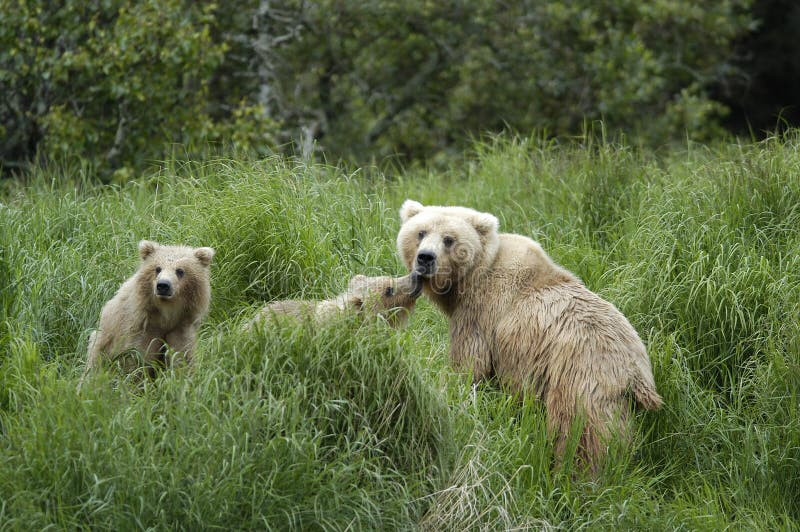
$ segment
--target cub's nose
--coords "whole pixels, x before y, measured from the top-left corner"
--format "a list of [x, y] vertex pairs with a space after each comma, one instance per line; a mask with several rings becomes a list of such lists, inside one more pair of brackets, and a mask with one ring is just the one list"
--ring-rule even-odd
[[156, 285], [156, 294], [160, 296], [172, 296], [172, 286], [170, 282], [166, 280], [159, 280]]
[[436, 259], [436, 255], [432, 252], [427, 250], [423, 250], [418, 252], [416, 259], [417, 271], [422, 274], [428, 274], [432, 273], [435, 266]]

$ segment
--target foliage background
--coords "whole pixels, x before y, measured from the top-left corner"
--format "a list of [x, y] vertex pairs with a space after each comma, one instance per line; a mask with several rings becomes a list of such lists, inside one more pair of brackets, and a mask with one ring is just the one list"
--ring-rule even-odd
[[483, 0], [449, 2], [368, 0], [363, 2], [286, 0], [282, 2], [239, 0], [223, 3], [170, 0], [63, 2], [1, 0], [0, 14], [0, 163], [6, 175], [35, 159], [88, 160], [104, 179], [123, 180], [177, 150], [195, 155], [206, 153], [209, 144], [263, 154], [282, 152], [362, 163], [374, 160], [442, 160], [468, 146], [467, 139], [487, 132], [544, 130], [550, 135], [581, 134], [587, 121], [602, 119], [610, 134], [624, 133], [638, 142], [659, 146], [687, 137], [706, 141], [730, 128], [775, 128], [778, 112], [791, 121], [798, 67], [791, 23], [798, 9], [775, 0], [718, 0], [701, 4], [687, 0], [636, 2], [627, 0], [517, 1], [499, 4]]

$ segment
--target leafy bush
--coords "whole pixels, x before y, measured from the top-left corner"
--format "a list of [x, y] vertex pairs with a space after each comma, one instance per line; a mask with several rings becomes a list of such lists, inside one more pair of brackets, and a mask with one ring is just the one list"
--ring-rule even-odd
[[[552, 134], [579, 133], [587, 120], [604, 119], [610, 131], [624, 130], [657, 144], [676, 136], [708, 137], [720, 132], [717, 120], [726, 110], [707, 96], [708, 87], [732, 74], [731, 42], [749, 28], [748, 0], [699, 4], [685, 0], [643, 3], [629, 0], [559, 2], [518, 1], [501, 5], [483, 0], [432, 3], [420, 0], [400, 3], [375, 0], [353, 3], [331, 0], [312, 4], [290, 3], [280, 9], [259, 11], [263, 32], [283, 37], [279, 45], [267, 49], [271, 112], [297, 131], [313, 131], [323, 149], [363, 158], [395, 155], [422, 157], [441, 152], [466, 135], [509, 128], [523, 132], [542, 128]], [[253, 92], [266, 78], [252, 76]]]
[[[209, 91], [211, 76], [224, 60], [225, 47], [213, 38], [215, 4], [169, 1], [52, 2], [1, 0], [0, 5], [0, 90], [5, 95], [0, 105], [0, 159], [5, 169], [19, 168], [36, 153], [58, 160], [74, 160], [76, 154], [89, 160], [106, 177], [114, 170], [116, 179], [125, 180], [144, 164], [163, 157], [170, 144], [199, 145], [214, 138], [246, 135], [212, 117], [214, 108]], [[228, 117], [232, 123], [253, 121], [246, 108]]]
[[0, 0], [0, 91], [7, 95], [0, 104], [0, 159], [5, 170], [19, 168], [36, 155], [55, 160], [87, 158], [104, 176], [124, 180], [178, 144], [195, 156], [204, 152], [205, 142], [226, 143], [264, 155], [279, 148], [309, 157], [317, 150], [334, 159], [342, 157], [363, 161], [395, 156], [418, 159], [460, 150], [468, 136], [509, 129], [525, 132], [540, 128], [553, 135], [581, 133], [587, 121], [604, 120], [610, 132], [624, 131], [640, 140], [659, 144], [686, 135], [703, 139], [720, 133], [719, 120], [726, 108], [708, 97], [708, 89], [733, 77], [732, 42], [751, 27], [747, 0], [705, 3], [676, 0], [644, 3], [627, 0], [560, 2], [517, 1], [501, 5], [484, 0], [433, 3], [421, 0], [397, 3], [384, 0], [267, 3], [247, 0], [223, 3], [166, 1], [40, 2]]

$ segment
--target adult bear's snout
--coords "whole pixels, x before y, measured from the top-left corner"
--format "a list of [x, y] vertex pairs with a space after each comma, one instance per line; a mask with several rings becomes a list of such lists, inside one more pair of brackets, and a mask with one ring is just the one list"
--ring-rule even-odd
[[430, 275], [435, 272], [436, 262], [436, 255], [432, 251], [422, 250], [417, 253], [416, 262], [416, 271], [421, 275]]

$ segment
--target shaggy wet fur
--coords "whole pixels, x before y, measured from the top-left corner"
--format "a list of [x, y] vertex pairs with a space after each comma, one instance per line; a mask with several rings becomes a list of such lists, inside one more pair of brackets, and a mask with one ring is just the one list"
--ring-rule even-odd
[[451, 363], [458, 369], [472, 372], [475, 382], [494, 376], [505, 386], [520, 394], [536, 394], [546, 406], [550, 431], [556, 438], [556, 454], [561, 457], [574, 420], [583, 417], [587, 421], [579, 443], [579, 455], [594, 469], [605, 456], [609, 437], [614, 433], [626, 440], [630, 438], [629, 407], [624, 394], [631, 392], [636, 401], [645, 409], [658, 409], [663, 401], [656, 391], [647, 352], [637, 333], [617, 308], [586, 288], [576, 276], [555, 264], [536, 242], [524, 236], [497, 233], [498, 222], [495, 216], [460, 207], [425, 207], [408, 199], [401, 210], [402, 225], [397, 240], [400, 257], [410, 270], [426, 269], [419, 264], [418, 254], [436, 257], [435, 270], [427, 272], [423, 291], [450, 319]]

